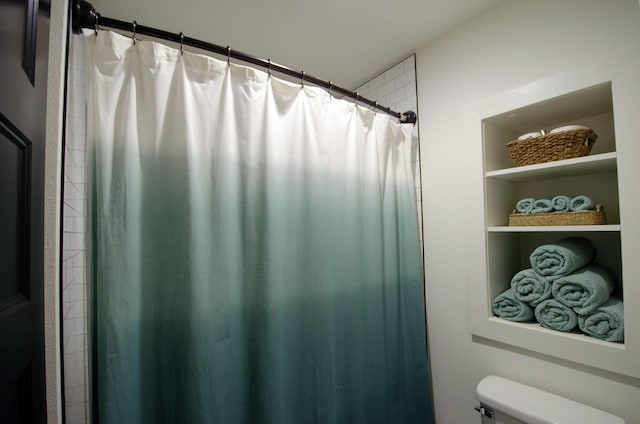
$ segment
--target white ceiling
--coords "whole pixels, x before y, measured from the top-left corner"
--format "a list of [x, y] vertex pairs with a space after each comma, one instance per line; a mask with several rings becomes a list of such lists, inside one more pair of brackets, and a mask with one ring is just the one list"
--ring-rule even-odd
[[225, 46], [296, 69], [347, 88], [352, 89], [404, 58], [426, 43], [497, 3], [498, 0], [220, 0], [89, 0], [102, 16], [128, 21], [136, 20], [138, 24], [154, 27]]

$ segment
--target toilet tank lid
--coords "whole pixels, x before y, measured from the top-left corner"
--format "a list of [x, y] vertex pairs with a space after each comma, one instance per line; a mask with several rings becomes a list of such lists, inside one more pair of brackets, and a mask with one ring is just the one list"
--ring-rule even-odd
[[624, 420], [606, 412], [554, 394], [497, 376], [487, 376], [477, 385], [476, 397], [483, 405], [506, 414], [530, 424], [624, 424]]

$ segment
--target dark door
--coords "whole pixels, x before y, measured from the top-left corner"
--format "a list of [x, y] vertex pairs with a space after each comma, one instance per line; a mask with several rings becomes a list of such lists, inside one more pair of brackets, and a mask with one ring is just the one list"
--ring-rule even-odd
[[49, 1], [27, 0], [0, 0], [0, 423], [46, 423], [44, 361], [43, 282], [43, 235], [44, 169], [46, 94], [49, 24]]

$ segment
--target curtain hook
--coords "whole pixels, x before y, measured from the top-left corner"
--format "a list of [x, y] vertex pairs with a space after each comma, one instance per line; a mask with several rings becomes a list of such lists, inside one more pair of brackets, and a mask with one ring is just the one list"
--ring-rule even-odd
[[182, 32], [180, 32], [180, 55], [183, 56], [184, 52], [184, 36]]
[[328, 88], [329, 96], [332, 97], [332, 93], [333, 83], [330, 81], [328, 81], [329, 86]]
[[136, 31], [137, 23], [134, 19], [133, 23], [132, 28], [133, 26], [132, 33], [132, 42], [134, 46], [136, 43]]
[[99, 19], [100, 15], [101, 14], [97, 13], [95, 15], [95, 23], [94, 28], [95, 34], [97, 37], [98, 33], [99, 29], [100, 29], [99, 24]]
[[360, 96], [358, 92], [356, 92], [356, 94], [355, 105], [358, 106], [358, 101], [359, 103]]
[[379, 102], [375, 101], [374, 113], [377, 113], [378, 107], [378, 103]]
[[301, 72], [301, 88], [304, 88], [305, 75], [305, 71], [303, 69]]
[[227, 46], [227, 62], [229, 66], [230, 64], [231, 48], [228, 44]]
[[270, 78], [272, 74], [271, 73], [272, 63], [270, 57], [268, 60], [268, 75]]

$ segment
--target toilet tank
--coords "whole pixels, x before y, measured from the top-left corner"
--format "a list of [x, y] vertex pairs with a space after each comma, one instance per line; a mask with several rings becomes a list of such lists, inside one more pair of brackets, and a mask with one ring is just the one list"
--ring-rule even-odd
[[482, 424], [625, 424], [624, 420], [609, 413], [539, 389], [496, 376], [487, 376], [477, 385], [476, 396], [482, 405], [477, 409], [482, 414]]

